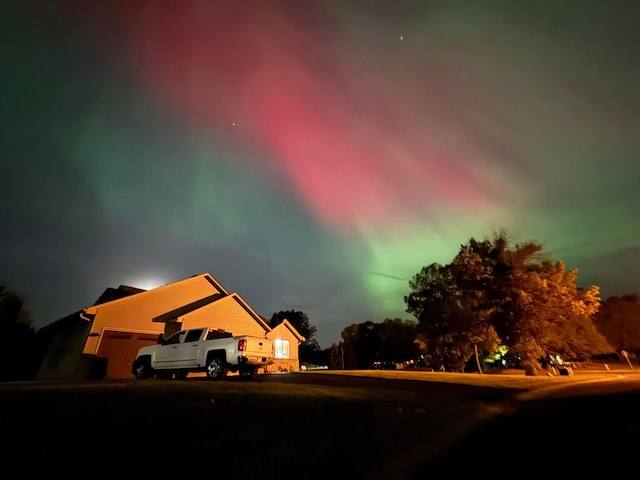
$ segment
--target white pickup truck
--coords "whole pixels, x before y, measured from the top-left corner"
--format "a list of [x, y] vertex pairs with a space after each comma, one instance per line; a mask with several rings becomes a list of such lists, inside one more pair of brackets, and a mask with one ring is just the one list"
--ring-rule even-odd
[[204, 327], [178, 331], [165, 339], [160, 337], [158, 344], [140, 348], [132, 365], [132, 374], [138, 379], [154, 377], [163, 378], [186, 378], [189, 372], [205, 372], [209, 379], [222, 379], [229, 371], [239, 372], [240, 378], [255, 380], [259, 369], [273, 361], [273, 342], [265, 338], [250, 336], [233, 336], [230, 332]]

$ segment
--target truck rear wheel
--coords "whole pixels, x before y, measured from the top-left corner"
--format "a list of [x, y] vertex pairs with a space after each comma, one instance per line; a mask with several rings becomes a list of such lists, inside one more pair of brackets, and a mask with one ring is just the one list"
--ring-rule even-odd
[[206, 368], [206, 374], [209, 379], [220, 379], [226, 376], [227, 370], [223, 359], [219, 356], [212, 356], [207, 363]]
[[244, 380], [255, 380], [257, 376], [258, 368], [257, 366], [244, 366], [246, 367], [241, 367], [239, 371], [240, 378]]

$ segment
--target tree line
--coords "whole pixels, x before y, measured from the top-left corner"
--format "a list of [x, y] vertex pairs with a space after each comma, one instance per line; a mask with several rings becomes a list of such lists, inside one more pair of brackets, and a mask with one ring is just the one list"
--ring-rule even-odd
[[1, 342], [0, 355], [0, 381], [15, 381], [35, 378], [41, 357], [41, 352], [38, 346], [36, 332], [32, 325], [32, 319], [30, 311], [26, 307], [25, 301], [22, 296], [0, 284], [0, 338]]

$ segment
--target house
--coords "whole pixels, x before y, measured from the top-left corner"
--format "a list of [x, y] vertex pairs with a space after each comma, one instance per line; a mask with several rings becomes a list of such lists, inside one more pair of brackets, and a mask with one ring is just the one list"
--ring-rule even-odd
[[228, 293], [208, 272], [149, 290], [143, 290], [125, 286], [107, 289], [93, 305], [78, 311], [46, 327], [49, 340], [37, 379], [132, 378], [131, 365], [140, 347], [156, 343], [160, 334], [167, 336], [182, 329], [204, 326], [226, 330], [236, 335], [252, 335], [274, 340], [276, 359], [267, 371], [295, 371], [299, 369], [298, 346], [305, 340], [286, 319], [272, 330], [267, 319], [257, 314], [236, 292]]
[[279, 324], [271, 329], [266, 336], [273, 341], [275, 358], [274, 364], [268, 367], [270, 371], [298, 371], [300, 367], [298, 346], [305, 341], [305, 337], [299, 334], [295, 328], [286, 319]]

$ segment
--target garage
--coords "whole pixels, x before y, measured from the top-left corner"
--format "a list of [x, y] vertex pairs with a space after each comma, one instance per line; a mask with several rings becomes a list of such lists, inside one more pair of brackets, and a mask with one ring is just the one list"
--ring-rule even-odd
[[97, 353], [97, 357], [106, 359], [106, 378], [132, 378], [131, 368], [136, 356], [138, 350], [142, 347], [149, 345], [156, 344], [158, 339], [158, 334], [141, 333], [126, 331], [104, 330]]

